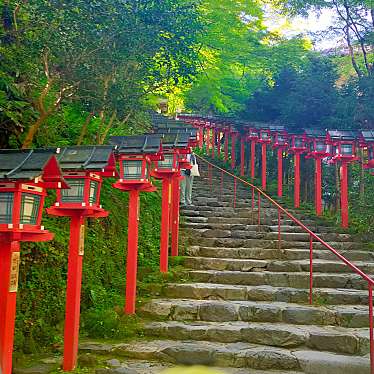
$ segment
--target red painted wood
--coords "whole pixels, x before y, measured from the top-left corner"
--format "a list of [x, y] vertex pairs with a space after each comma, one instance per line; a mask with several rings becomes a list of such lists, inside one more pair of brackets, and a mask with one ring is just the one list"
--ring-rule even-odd
[[179, 236], [179, 226], [180, 210], [179, 206], [180, 196], [180, 178], [181, 177], [177, 176], [173, 178], [172, 185], [172, 210], [171, 214], [172, 218], [171, 243], [171, 256], [178, 256]]
[[11, 263], [12, 253], [16, 252], [20, 252], [20, 246], [19, 242], [14, 241], [0, 240], [0, 367], [2, 374], [11, 374], [12, 370], [12, 357], [14, 337], [14, 331], [16, 312], [16, 302], [17, 292], [9, 292], [11, 267]]
[[267, 185], [267, 145], [266, 143], [262, 143], [262, 188], [265, 192], [266, 191]]
[[341, 226], [344, 228], [348, 228], [349, 224], [348, 202], [348, 163], [344, 162], [343, 162], [340, 168], [341, 191]]
[[170, 194], [171, 178], [164, 178], [162, 181], [162, 206], [161, 229], [160, 254], [160, 271], [164, 273], [168, 272], [168, 258], [169, 236], [169, 225], [170, 203], [171, 198]]
[[240, 172], [240, 175], [243, 176], [244, 176], [245, 162], [245, 138], [243, 137], [241, 137], [241, 150], [240, 148], [241, 154]]
[[131, 190], [129, 193], [128, 228], [127, 262], [126, 267], [126, 293], [125, 314], [134, 314], [136, 307], [137, 272], [138, 246], [138, 236], [139, 216], [140, 202], [138, 190]]
[[318, 215], [322, 215], [322, 162], [321, 158], [316, 158], [315, 161], [315, 204], [316, 214]]
[[256, 145], [256, 141], [252, 140], [251, 143], [251, 178], [254, 179], [255, 177], [255, 159]]
[[283, 150], [282, 148], [278, 148], [277, 152], [278, 160], [278, 197], [282, 197], [283, 195]]
[[228, 160], [228, 156], [229, 140], [229, 133], [227, 132], [225, 132], [224, 147], [224, 160], [227, 164]]
[[296, 152], [294, 156], [294, 207], [299, 209], [300, 205], [300, 153]]
[[236, 161], [236, 135], [234, 134], [232, 134], [231, 139], [232, 139], [231, 146], [231, 168], [234, 169], [235, 169]]
[[64, 337], [64, 348], [63, 371], [71, 371], [75, 369], [77, 364], [77, 360], [79, 337], [80, 307], [81, 287], [82, 276], [83, 254], [81, 251], [84, 244], [84, 238], [81, 239], [81, 228], [84, 223], [84, 219], [81, 215], [71, 216], [68, 267], [66, 301]]

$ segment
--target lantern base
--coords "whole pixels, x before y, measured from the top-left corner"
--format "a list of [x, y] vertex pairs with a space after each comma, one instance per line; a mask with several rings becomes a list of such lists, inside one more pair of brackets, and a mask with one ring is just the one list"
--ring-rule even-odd
[[150, 182], [140, 183], [142, 182], [137, 183], [133, 183], [129, 184], [125, 182], [119, 182], [119, 181], [111, 185], [115, 188], [126, 192], [136, 190], [142, 192], [153, 192], [157, 191], [157, 188]]
[[54, 234], [46, 230], [42, 230], [40, 227], [33, 229], [29, 228], [23, 229], [15, 228], [17, 229], [0, 229], [0, 241], [6, 241], [10, 242], [14, 241], [21, 242], [40, 242], [49, 241], [54, 238]]
[[109, 212], [101, 208], [95, 207], [60, 207], [54, 206], [46, 209], [47, 213], [50, 215], [61, 217], [72, 217], [76, 216], [92, 218], [101, 218], [109, 216]]
[[180, 171], [179, 170], [177, 171], [171, 172], [173, 171], [167, 171], [163, 172], [157, 171], [157, 172], [153, 170], [151, 173], [151, 174], [154, 178], [162, 180], [165, 179], [170, 179], [178, 175], [180, 175]]

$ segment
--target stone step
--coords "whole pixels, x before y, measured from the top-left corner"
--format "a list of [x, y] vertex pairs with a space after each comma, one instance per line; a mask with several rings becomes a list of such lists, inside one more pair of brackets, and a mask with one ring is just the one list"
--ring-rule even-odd
[[[251, 370], [250, 372], [246, 369], [234, 368], [210, 367], [210, 368], [198, 366], [182, 366], [169, 363], [163, 363], [155, 361], [124, 359], [119, 360], [116, 358], [112, 358], [98, 364], [96, 368], [92, 368], [89, 372], [95, 372], [95, 374], [173, 374], [180, 373], [189, 374], [196, 374], [196, 371], [202, 372], [208, 374], [290, 374], [302, 374], [301, 372], [297, 372]], [[50, 365], [36, 362], [34, 366], [21, 367], [16, 365], [13, 370], [14, 374], [32, 373], [39, 374], [48, 372]], [[88, 353], [89, 357], [92, 357], [92, 353]], [[51, 356], [51, 360], [55, 360], [55, 358]]]
[[[105, 349], [99, 348], [102, 353], [130, 358], [150, 361], [157, 360], [184, 365], [203, 365], [236, 368], [251, 368], [261, 370], [272, 370], [285, 371], [289, 374], [300, 371], [309, 374], [370, 374], [370, 365], [368, 357], [358, 357], [311, 350], [293, 350], [247, 343], [223, 343], [200, 341], [151, 340], [119, 344], [105, 344]], [[81, 352], [94, 352], [104, 343], [88, 343], [79, 345]]]
[[[269, 232], [269, 227], [265, 225], [260, 227], [257, 225], [219, 225], [211, 228], [203, 226], [210, 226], [205, 224], [201, 225], [202, 224], [194, 225], [188, 224], [184, 226], [188, 231], [193, 231], [204, 237], [213, 238], [222, 238], [245, 239], [255, 239], [274, 240], [278, 240], [278, 232]], [[298, 242], [300, 241], [309, 243], [310, 239], [310, 234], [305, 232], [281, 232], [281, 240], [289, 242]], [[326, 233], [319, 236], [322, 240], [328, 243], [332, 241], [335, 242], [341, 242], [355, 244], [361, 244], [357, 242], [353, 242], [351, 237], [349, 235], [343, 234]]]
[[[181, 228], [196, 229], [218, 229], [236, 231], [234, 230], [239, 230], [258, 231], [258, 224], [252, 224], [251, 221], [253, 220], [245, 219], [240, 219], [243, 223], [232, 222], [232, 219], [227, 219], [227, 222], [222, 223], [218, 222], [213, 222], [209, 219], [200, 219], [203, 217], [188, 217], [188, 220], [181, 224]], [[285, 225], [282, 224], [280, 227], [281, 233], [301, 233], [305, 234], [305, 230], [301, 227], [297, 226]], [[263, 226], [262, 229], [264, 232], [278, 233], [278, 225], [274, 226]], [[330, 236], [338, 237], [342, 235], [340, 235], [331, 233], [329, 228], [326, 229], [321, 227], [319, 232], [314, 231], [317, 235], [321, 233], [326, 234]], [[345, 235], [344, 237], [346, 240], [347, 238]]]
[[[193, 230], [195, 235], [189, 237], [189, 245], [197, 245], [207, 247], [241, 248], [256, 248], [260, 247], [265, 249], [272, 248], [278, 248], [279, 244], [278, 240], [264, 239], [262, 237], [267, 234], [259, 232], [251, 234], [254, 236], [258, 235], [258, 238], [246, 239], [227, 237], [206, 237], [198, 236], [198, 230]], [[365, 243], [342, 241], [340, 242], [329, 242], [327, 243], [337, 251], [346, 250], [355, 250], [364, 251], [369, 249]], [[309, 249], [310, 245], [309, 241], [290, 241], [284, 240], [283, 235], [280, 243], [281, 248], [300, 249]], [[327, 249], [321, 242], [314, 242], [313, 245], [313, 250]], [[217, 234], [225, 236], [228, 233], [224, 232]], [[216, 233], [212, 232], [212, 236]]]
[[178, 299], [154, 299], [143, 306], [141, 312], [147, 316], [158, 320], [165, 319], [177, 321], [195, 321], [228, 322], [235, 321], [271, 323], [285, 323], [297, 325], [327, 325], [354, 328], [363, 328], [369, 326], [368, 310], [368, 306], [348, 305], [324, 306], [316, 306], [295, 304], [283, 302], [236, 301], [212, 300]]
[[[309, 249], [280, 249], [276, 248], [272, 249], [260, 248], [222, 248], [208, 247], [192, 246], [187, 248], [186, 254], [190, 256], [205, 257], [228, 258], [247, 259], [266, 260], [270, 259], [293, 260], [298, 260], [309, 259]], [[340, 251], [340, 253], [350, 261], [357, 261], [374, 262], [374, 252], [366, 251], [357, 251]], [[313, 255], [314, 259], [333, 260], [337, 258], [336, 255], [328, 250], [314, 250]]]
[[[190, 271], [189, 275], [191, 279], [197, 282], [204, 282], [243, 285], [268, 285], [282, 287], [309, 288], [309, 272], [254, 272], [208, 270], [197, 270], [195, 271]], [[363, 289], [367, 289], [367, 282], [362, 279], [359, 275], [353, 274], [343, 274], [317, 273], [313, 277], [313, 284], [315, 287], [328, 288]]]
[[243, 342], [283, 348], [307, 348], [315, 350], [363, 356], [369, 352], [369, 329], [349, 329], [341, 327], [325, 327], [310, 325], [301, 325], [295, 326], [291, 324], [279, 323], [271, 323], [245, 322], [241, 321], [233, 322], [191, 322], [169, 321], [167, 322], [156, 322], [150, 323], [145, 326], [145, 334], [154, 337], [160, 337], [168, 339], [209, 341], [225, 343], [232, 343]]
[[[191, 299], [220, 300], [239, 300], [262, 301], [275, 301], [306, 304], [309, 299], [309, 289], [306, 288], [302, 289], [291, 287], [285, 287], [265, 285], [257, 285], [253, 286], [210, 283], [193, 283], [175, 284], [169, 283], [163, 290], [164, 297]], [[313, 302], [318, 305], [368, 305], [368, 292], [364, 290], [325, 288], [314, 287], [313, 292]]]
[[[187, 268], [201, 270], [224, 270], [246, 272], [266, 271], [267, 272], [307, 272], [310, 268], [310, 260], [279, 261], [261, 260], [246, 259], [207, 257], [186, 257], [184, 263]], [[313, 261], [313, 273], [353, 273], [353, 270], [340, 260], [336, 261], [317, 259]], [[374, 263], [360, 262], [355, 262], [355, 265], [365, 273], [374, 273]]]
[[[239, 218], [235, 216], [225, 217], [208, 216], [194, 215], [189, 212], [189, 216], [184, 215], [181, 219], [185, 222], [198, 223], [206, 223], [229, 224], [252, 224], [252, 221], [255, 222], [254, 225], [258, 226], [257, 221], [257, 216], [253, 215], [248, 216], [250, 217]], [[315, 222], [311, 221], [307, 221], [303, 220], [303, 223], [307, 225], [313, 232], [324, 232], [321, 230], [326, 230], [326, 232], [336, 232], [336, 228], [328, 227], [317, 226]], [[301, 230], [293, 221], [289, 220], [282, 219], [282, 225], [292, 226]], [[269, 219], [269, 226], [274, 225], [277, 229], [277, 218]]]

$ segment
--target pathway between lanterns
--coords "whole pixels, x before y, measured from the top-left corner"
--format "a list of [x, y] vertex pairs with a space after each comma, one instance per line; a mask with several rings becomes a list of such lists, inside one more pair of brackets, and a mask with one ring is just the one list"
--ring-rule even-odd
[[[209, 185], [205, 168], [201, 178], [196, 178], [194, 188], [195, 206], [183, 210], [181, 243], [185, 245], [185, 267], [190, 270], [188, 283], [167, 284], [161, 297], [151, 300], [137, 312], [145, 318], [144, 339], [131, 342], [81, 342], [80, 347], [80, 364], [99, 374], [110, 373], [160, 373], [167, 367], [198, 364], [218, 368], [223, 373], [276, 374], [365, 374], [370, 372], [369, 353], [369, 328], [366, 284], [326, 250], [315, 244], [314, 281], [314, 305], [308, 305], [309, 279], [309, 237], [288, 219], [282, 219], [282, 249], [278, 249], [278, 212], [262, 200], [261, 226], [257, 226], [257, 210], [251, 211], [250, 191], [242, 186], [237, 186], [236, 209], [233, 208], [233, 179], [224, 181], [222, 198], [220, 194], [220, 175], [213, 173], [213, 184]], [[374, 274], [374, 253], [367, 250], [365, 245], [352, 235], [336, 233], [333, 227], [320, 226], [311, 218], [295, 212], [296, 216], [349, 259], [353, 261], [369, 274]]]

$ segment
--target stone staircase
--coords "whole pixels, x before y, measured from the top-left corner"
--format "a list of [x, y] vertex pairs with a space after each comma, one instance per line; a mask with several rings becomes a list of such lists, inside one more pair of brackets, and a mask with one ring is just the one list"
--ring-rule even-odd
[[[236, 208], [232, 206], [232, 181], [226, 180], [221, 199], [218, 175], [213, 174], [213, 183], [211, 187], [205, 175], [194, 181], [194, 206], [184, 209], [182, 223], [182, 239], [186, 246], [185, 267], [189, 269], [189, 283], [168, 284], [163, 292], [162, 298], [152, 300], [143, 307], [141, 312], [152, 321], [145, 326], [146, 340], [112, 346], [108, 349], [111, 353], [133, 359], [155, 361], [184, 365], [198, 364], [222, 368], [222, 373], [283, 374], [366, 374], [370, 372], [368, 302], [367, 284], [320, 244], [314, 242], [314, 304], [309, 306], [309, 237], [289, 219], [282, 217], [281, 228], [281, 249], [278, 248], [278, 211], [263, 200], [261, 204], [261, 226], [257, 225], [257, 208], [251, 209], [250, 190], [238, 184]], [[337, 233], [333, 227], [322, 226], [312, 218], [296, 212], [292, 212], [305, 224], [369, 274], [374, 274], [374, 256], [358, 238], [347, 234]]]

